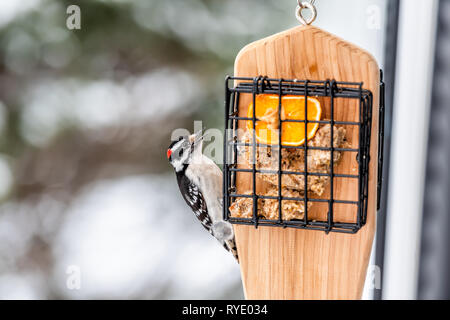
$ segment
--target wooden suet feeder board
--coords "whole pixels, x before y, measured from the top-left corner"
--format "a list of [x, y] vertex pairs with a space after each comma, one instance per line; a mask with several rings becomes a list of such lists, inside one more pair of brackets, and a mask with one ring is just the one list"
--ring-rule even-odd
[[[224, 177], [224, 216], [234, 227], [246, 299], [361, 299], [375, 231], [379, 180], [378, 172], [381, 162], [383, 132], [382, 127], [383, 107], [379, 103], [383, 93], [379, 67], [372, 55], [356, 46], [316, 27], [307, 25], [297, 27], [255, 42], [244, 47], [236, 58], [234, 77], [227, 78], [226, 93], [226, 127]], [[302, 123], [308, 137], [307, 127], [318, 123], [320, 128], [328, 128], [329, 144], [317, 145], [312, 137], [307, 143], [295, 146], [283, 145], [281, 132], [278, 142], [265, 145], [257, 137], [258, 116], [258, 95], [278, 96], [279, 102], [278, 129], [286, 123]], [[281, 117], [285, 96], [297, 97], [306, 103], [303, 120], [291, 120]], [[285, 167], [284, 156], [296, 152], [304, 156], [301, 170], [291, 171]], [[258, 156], [260, 148], [272, 147], [270, 155], [275, 160], [275, 166], [269, 169], [262, 167]], [[322, 113], [321, 120], [309, 120], [307, 109], [312, 107], [311, 98], [320, 102]], [[314, 154], [328, 155], [329, 163], [326, 170], [314, 172]], [[239, 204], [250, 204], [246, 214], [236, 216], [231, 209]], [[321, 180], [325, 190], [314, 193], [309, 185]], [[337, 132], [345, 133], [345, 144], [337, 145], [334, 141]], [[289, 215], [289, 206], [283, 207], [286, 203], [295, 205], [297, 215]], [[273, 206], [272, 212], [261, 213], [269, 201]], [[250, 155], [251, 161], [241, 159], [245, 154]], [[292, 185], [293, 181], [302, 181], [297, 187]], [[244, 135], [249, 132], [251, 139], [246, 141]], [[284, 193], [294, 191], [294, 195]]]

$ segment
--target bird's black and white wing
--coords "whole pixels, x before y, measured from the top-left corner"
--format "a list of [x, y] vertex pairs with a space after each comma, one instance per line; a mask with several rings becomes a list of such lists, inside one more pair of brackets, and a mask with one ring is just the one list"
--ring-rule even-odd
[[178, 180], [179, 187], [184, 199], [188, 205], [193, 211], [196, 216], [203, 226], [212, 234], [212, 222], [210, 217], [208, 213], [206, 202], [198, 187], [190, 181], [187, 177], [183, 175]]

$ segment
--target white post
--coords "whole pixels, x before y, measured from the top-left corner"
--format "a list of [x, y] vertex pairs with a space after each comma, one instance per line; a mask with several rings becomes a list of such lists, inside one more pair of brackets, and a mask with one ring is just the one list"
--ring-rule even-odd
[[426, 157], [428, 137], [430, 104], [435, 47], [435, 38], [437, 22], [438, 0], [432, 0], [424, 1], [416, 0], [401, 1], [400, 10], [396, 85], [395, 90], [393, 128], [391, 158], [388, 212], [386, 230], [386, 243], [383, 299], [416, 299], [419, 261]]

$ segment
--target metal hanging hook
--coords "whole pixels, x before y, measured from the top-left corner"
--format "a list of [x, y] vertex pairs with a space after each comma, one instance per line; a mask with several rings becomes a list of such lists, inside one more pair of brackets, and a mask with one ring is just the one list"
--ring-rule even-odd
[[[314, 4], [315, 4], [315, 0], [305, 1], [297, 0], [298, 5], [297, 6], [295, 11], [295, 15], [298, 21], [304, 25], [309, 25], [313, 22], [314, 22], [317, 16], [317, 10]], [[310, 10], [312, 14], [310, 18], [306, 20], [304, 16], [303, 18], [303, 13], [302, 13], [304, 9], [308, 9]]]
[[[298, 5], [301, 6], [304, 1], [298, 0], [297, 1]], [[313, 5], [315, 5], [315, 1], [317, 0], [310, 0], [309, 3]]]

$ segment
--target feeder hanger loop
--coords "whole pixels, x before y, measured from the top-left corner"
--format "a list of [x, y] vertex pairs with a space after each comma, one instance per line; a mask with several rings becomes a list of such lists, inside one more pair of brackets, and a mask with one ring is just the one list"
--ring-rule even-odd
[[[295, 15], [298, 21], [304, 25], [309, 25], [313, 22], [314, 22], [317, 16], [317, 10], [314, 4], [315, 4], [315, 0], [305, 1], [297, 0], [298, 5], [297, 6], [295, 11]], [[305, 17], [303, 17], [303, 13], [302, 13], [304, 9], [308, 9], [311, 10], [312, 15], [309, 19], [305, 19]]]

